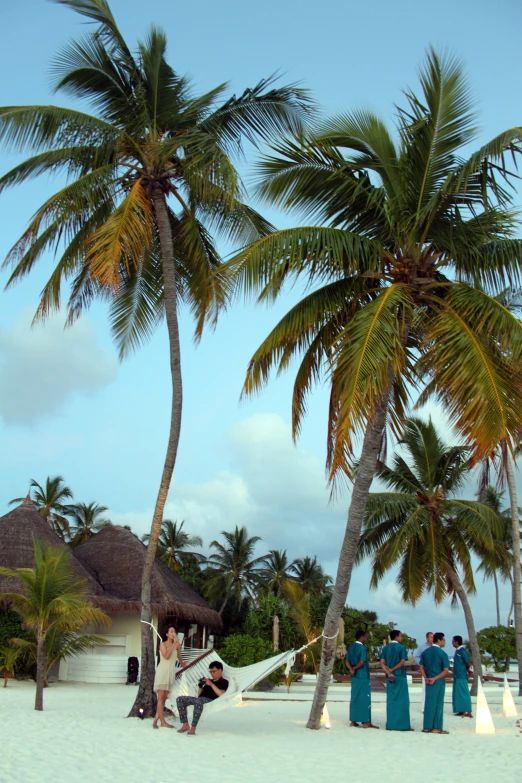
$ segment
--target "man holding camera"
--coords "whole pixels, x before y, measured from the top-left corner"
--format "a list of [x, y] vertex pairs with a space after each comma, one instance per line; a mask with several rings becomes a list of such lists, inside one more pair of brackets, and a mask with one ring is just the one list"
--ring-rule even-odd
[[[189, 696], [179, 696], [176, 700], [177, 707], [180, 718], [183, 724], [177, 733], [182, 733], [187, 732], [188, 736], [194, 735], [205, 704], [210, 702], [224, 694], [228, 688], [229, 682], [223, 678], [223, 664], [217, 660], [209, 664], [209, 671], [212, 678], [202, 678], [198, 683], [199, 688], [197, 697]], [[187, 706], [194, 706], [192, 721], [192, 726], [189, 725], [187, 717]]]

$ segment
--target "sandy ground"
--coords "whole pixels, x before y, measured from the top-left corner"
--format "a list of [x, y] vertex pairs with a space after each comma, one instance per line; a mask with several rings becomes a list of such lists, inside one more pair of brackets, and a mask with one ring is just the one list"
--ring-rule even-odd
[[[502, 717], [502, 689], [486, 691], [497, 734], [486, 736], [475, 734], [475, 721], [453, 717], [447, 695], [444, 726], [451, 732], [447, 737], [421, 734], [420, 694], [412, 693], [412, 720], [415, 733], [393, 733], [385, 731], [385, 694], [373, 694], [373, 721], [382, 727], [379, 731], [348, 728], [348, 692], [328, 701], [332, 729], [313, 732], [304, 729], [311, 703], [302, 701], [244, 701], [242, 705], [201, 718], [197, 736], [190, 738], [170, 730], [151, 731], [151, 720], [125, 719], [136, 691], [125, 686], [58, 683], [45, 690], [44, 713], [34, 712], [34, 684], [10, 682], [7, 689], [0, 688], [0, 783], [173, 783], [179, 779], [199, 783], [309, 783], [324, 780], [352, 780], [355, 776], [363, 783], [415, 781], [429, 783], [463, 777], [467, 780], [509, 783], [519, 780], [522, 767], [522, 736], [515, 720]], [[522, 716], [522, 700], [516, 699], [518, 710]]]

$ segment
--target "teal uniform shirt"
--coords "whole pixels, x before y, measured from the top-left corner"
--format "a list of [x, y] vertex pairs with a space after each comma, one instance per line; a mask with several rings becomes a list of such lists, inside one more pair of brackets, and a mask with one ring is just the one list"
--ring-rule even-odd
[[[431, 685], [426, 684], [426, 695], [424, 711], [424, 719], [423, 728], [429, 730], [443, 730], [443, 715], [445, 688], [445, 678], [441, 678]], [[449, 668], [449, 660], [447, 655], [443, 649], [435, 643], [421, 654], [421, 664], [424, 668], [428, 678], [432, 678], [440, 674], [445, 668]]]
[[[406, 731], [410, 730], [410, 704], [406, 671], [404, 666], [393, 672], [393, 679], [387, 677], [386, 690], [386, 702], [387, 706], [386, 719], [386, 730]], [[407, 661], [407, 650], [403, 645], [397, 642], [392, 642], [384, 647], [381, 653], [381, 658], [389, 668], [393, 668], [402, 660]]]
[[371, 698], [369, 665], [367, 659], [367, 649], [362, 643], [356, 642], [348, 648], [346, 655], [346, 659], [352, 667], [356, 666], [360, 661], [364, 661], [364, 665], [357, 670], [351, 679], [350, 721], [357, 723], [371, 723]]
[[453, 668], [453, 679], [452, 704], [454, 713], [472, 713], [471, 697], [468, 685], [468, 667], [470, 660], [469, 652], [462, 645], [455, 650]]

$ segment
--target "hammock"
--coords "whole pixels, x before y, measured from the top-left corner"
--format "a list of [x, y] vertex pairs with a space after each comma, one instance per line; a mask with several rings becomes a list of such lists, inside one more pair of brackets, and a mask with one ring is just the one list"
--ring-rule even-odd
[[206, 704], [204, 708], [205, 714], [222, 710], [230, 706], [239, 706], [242, 701], [242, 693], [252, 687], [280, 667], [284, 666], [287, 675], [294, 662], [296, 655], [322, 638], [323, 633], [297, 650], [290, 650], [259, 662], [243, 667], [232, 667], [225, 663], [216, 651], [212, 650], [200, 651], [201, 655], [189, 662], [185, 668], [177, 672], [176, 679], [169, 696], [173, 712], [176, 711], [176, 697], [183, 695], [197, 695], [199, 680], [204, 677], [208, 677], [208, 666], [211, 661], [220, 661], [223, 666], [223, 677], [228, 680], [229, 684], [227, 691], [221, 696]]

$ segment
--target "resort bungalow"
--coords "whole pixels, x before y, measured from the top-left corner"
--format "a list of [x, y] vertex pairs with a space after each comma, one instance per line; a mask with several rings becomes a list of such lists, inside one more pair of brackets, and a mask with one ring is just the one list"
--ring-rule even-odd
[[[112, 623], [110, 627], [88, 629], [107, 639], [108, 644], [86, 653], [61, 662], [58, 679], [82, 682], [125, 683], [127, 676], [127, 661], [130, 656], [140, 657], [141, 639], [140, 605], [141, 575], [147, 547], [129, 530], [116, 526], [109, 526], [90, 538], [87, 542], [71, 550], [74, 572], [88, 583], [90, 600], [111, 617]], [[222, 627], [220, 615], [160, 560], [156, 557], [152, 580], [152, 609], [156, 628], [161, 633], [168, 624], [174, 624], [179, 632], [184, 633], [184, 648], [207, 648], [211, 634]], [[33, 536], [54, 546], [66, 546], [39, 513], [30, 500], [26, 499], [24, 503], [0, 519], [0, 564], [12, 568], [34, 566]], [[0, 590], [13, 590], [12, 585], [1, 581]]]

